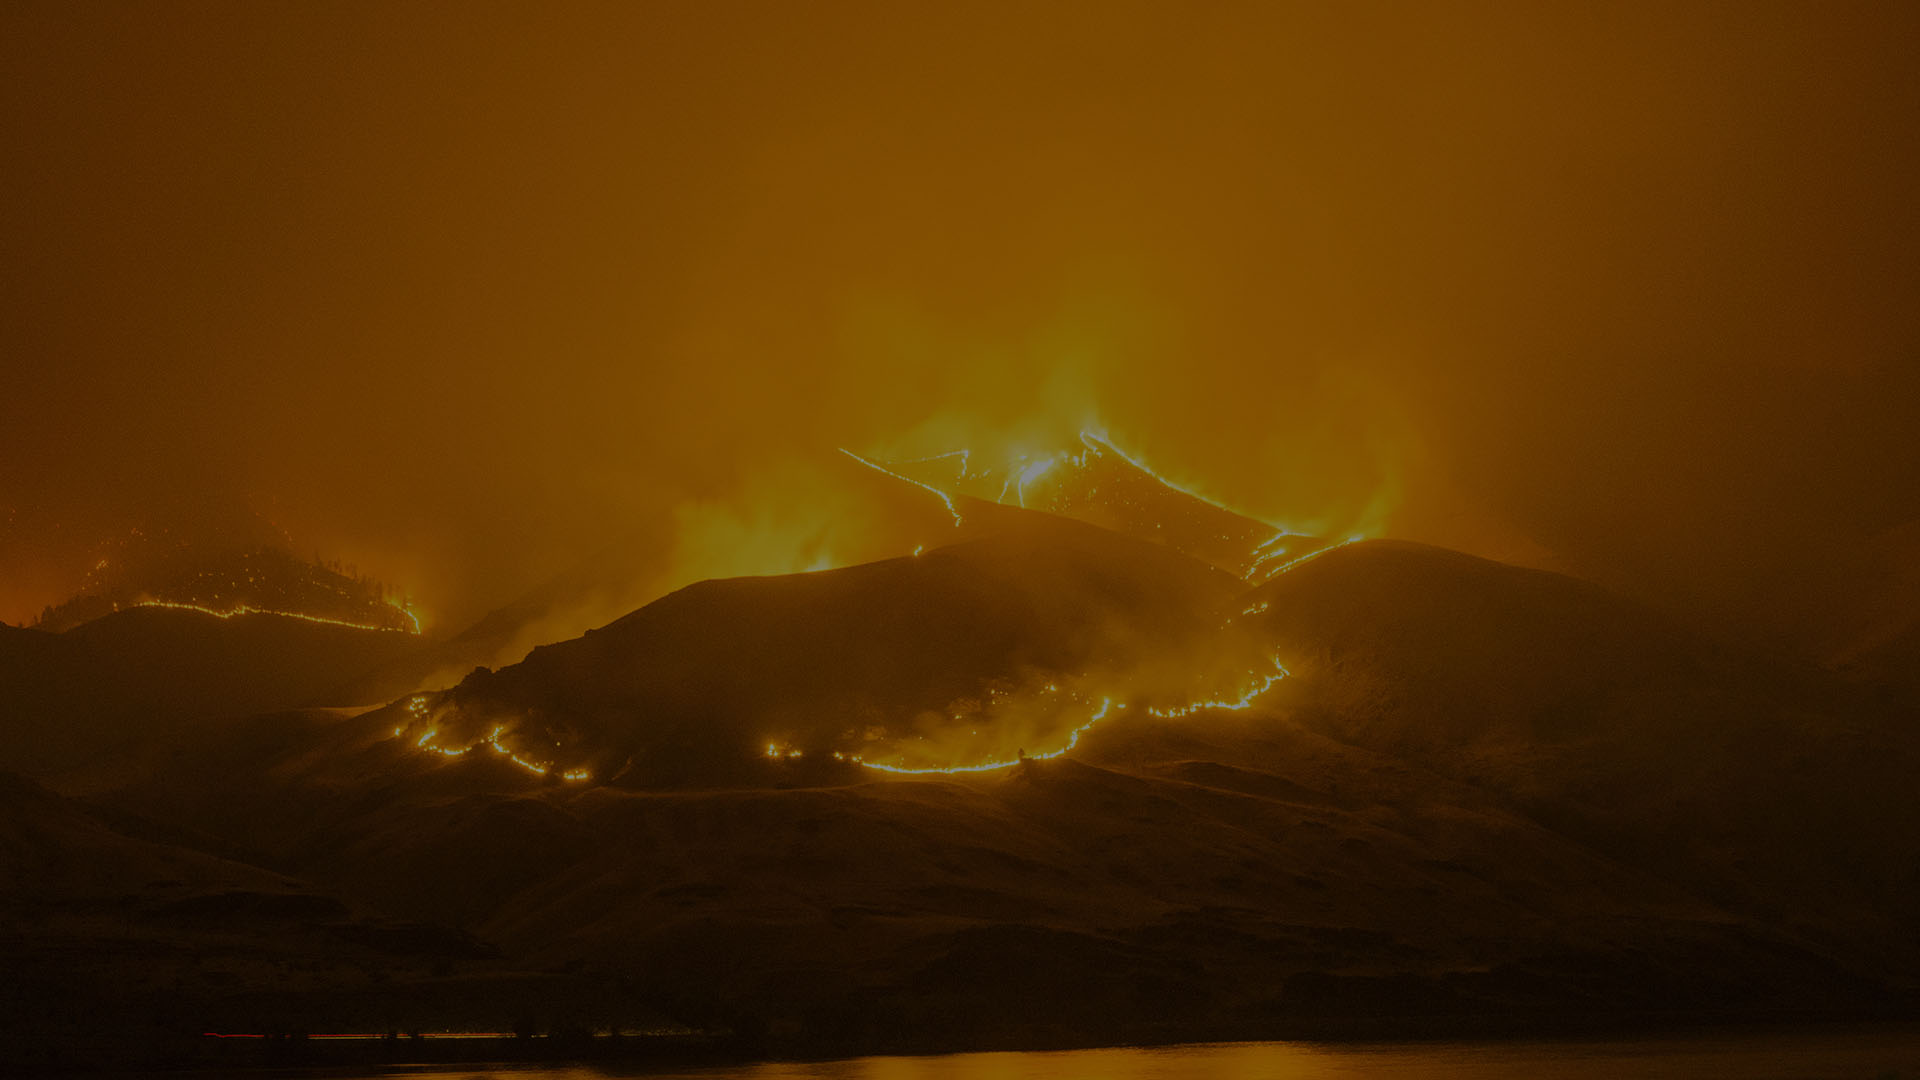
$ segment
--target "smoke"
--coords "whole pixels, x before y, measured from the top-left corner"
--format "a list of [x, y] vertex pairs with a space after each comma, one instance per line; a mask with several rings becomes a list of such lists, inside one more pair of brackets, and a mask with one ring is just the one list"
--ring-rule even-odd
[[99, 538], [125, 528], [143, 503], [230, 493], [308, 546], [404, 585], [440, 632], [455, 628], [637, 535], [616, 605], [703, 574], [789, 570], [856, 558], [831, 516], [848, 511], [821, 473], [837, 447], [896, 458], [964, 446], [1054, 445], [1095, 424], [1174, 482], [1269, 522], [1421, 538], [1563, 567], [1678, 604], [1732, 607], [1833, 544], [1894, 525], [1917, 504], [1915, 260], [1920, 156], [1904, 134], [1920, 98], [1906, 53], [1915, 15], [1901, 8], [1366, 9], [966, 6], [904, 20], [886, 7], [656, 11], [586, 3], [553, 18], [516, 9], [10, 6], [1, 39], [15, 82], [0, 127], [20, 164], [10, 179], [4, 298], [12, 357], [0, 403], [0, 618], [21, 621], [74, 586]]

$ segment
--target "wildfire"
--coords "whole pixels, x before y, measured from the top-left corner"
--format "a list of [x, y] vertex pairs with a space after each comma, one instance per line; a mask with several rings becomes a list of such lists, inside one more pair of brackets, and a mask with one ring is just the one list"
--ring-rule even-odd
[[1036, 481], [1050, 471], [1060, 460], [1056, 457], [1048, 457], [1028, 465], [1018, 473], [1016, 494], [1019, 506], [1026, 507], [1026, 487], [1028, 483]]
[[1272, 661], [1272, 670], [1257, 676], [1253, 684], [1236, 698], [1193, 702], [1183, 706], [1164, 708], [1147, 707], [1146, 711], [1151, 715], [1162, 718], [1177, 718], [1208, 710], [1241, 711], [1250, 708], [1256, 700], [1274, 685], [1290, 674], [1275, 656]]
[[[1039, 487], [1042, 509], [1096, 496], [1106, 484], [1104, 473], [1085, 477], [1084, 494], [1061, 494], [1061, 474], [1086, 469], [1098, 458], [1109, 455], [1158, 485], [1227, 512], [1238, 513], [1171, 481], [1092, 430], [1079, 432], [1080, 449], [1041, 456], [1020, 455], [1007, 462], [974, 468], [980, 458], [969, 447], [898, 462], [878, 462], [841, 447], [840, 453], [869, 469], [937, 496], [957, 527], [964, 523], [957, 501], [964, 487], [991, 492], [997, 483], [1000, 503], [1028, 507]], [[1057, 743], [1037, 752], [958, 765], [920, 766], [873, 760], [846, 750], [829, 751], [834, 759], [879, 772], [904, 776], [985, 773], [1014, 767], [1023, 761], [1056, 759], [1074, 750], [1088, 732], [1131, 708], [1154, 718], [1176, 719], [1204, 712], [1247, 711], [1290, 673], [1276, 655], [1232, 683], [1229, 690], [1171, 705], [1124, 699], [1120, 694], [1091, 695], [1053, 683], [1035, 692], [1062, 696], [1045, 706], [1046, 714], [1071, 724]], [[1246, 543], [1244, 558], [1235, 561], [1249, 581], [1267, 582], [1324, 553], [1367, 539], [1357, 534], [1335, 544], [1251, 517], [1255, 526], [1223, 525], [1220, 539]], [[587, 768], [561, 770], [555, 762], [522, 755], [503, 740], [507, 733], [502, 726], [465, 745], [439, 746], [443, 725], [435, 723], [427, 696], [418, 696], [405, 705], [413, 719], [394, 729], [394, 737], [412, 736], [416, 749], [450, 758], [464, 756], [483, 745], [530, 774], [578, 782], [592, 779]], [[766, 743], [760, 754], [770, 761], [796, 761], [807, 756], [801, 747], [777, 739]], [[190, 608], [225, 618], [260, 610], [243, 606], [224, 613], [192, 605], [153, 601], [150, 605]], [[902, 472], [907, 466], [951, 464], [953, 473], [935, 467], [932, 483]], [[1269, 600], [1247, 603], [1240, 614], [1250, 616], [1269, 611]], [[261, 612], [351, 626], [356, 624], [294, 613]], [[1007, 693], [998, 689], [988, 691], [989, 708], [998, 708]], [[413, 623], [413, 633], [419, 633], [419, 622], [405, 606], [394, 606]], [[922, 555], [927, 546], [918, 545], [912, 555]], [[1098, 497], [1132, 499], [1126, 495]]]
[[959, 766], [913, 768], [866, 761], [857, 755], [843, 758], [870, 769], [901, 775], [953, 774], [987, 772], [1014, 766], [1025, 760], [1046, 760], [1059, 757], [1075, 747], [1082, 736], [1107, 716], [1114, 706], [1110, 699], [1103, 698], [1099, 707], [1086, 721], [1072, 730], [1063, 745], [1053, 750], [1030, 755], [1024, 753], [1013, 759], [993, 761], [973, 765]]
[[[1109, 441], [1104, 433], [1084, 429], [1078, 433], [1080, 448], [1077, 452], [1061, 451], [1037, 457], [1021, 453], [998, 463], [975, 466], [981, 457], [969, 447], [930, 456], [882, 463], [841, 449], [847, 456], [884, 475], [914, 485], [939, 497], [960, 525], [961, 517], [955, 500], [963, 491], [1006, 505], [1071, 513], [1081, 500], [1114, 497], [1097, 495], [1097, 486], [1077, 496], [1057, 485], [1071, 482], [1063, 477], [1068, 469], [1086, 470], [1095, 459], [1110, 456], [1155, 484], [1252, 523], [1251, 549], [1242, 558], [1229, 558], [1230, 568], [1250, 582], [1265, 582], [1303, 558], [1299, 544], [1287, 543], [1290, 539], [1313, 545], [1324, 544], [1317, 537], [1237, 511], [1171, 480]], [[936, 469], [929, 480], [926, 469], [907, 476], [910, 467], [950, 461], [957, 467], [949, 478]], [[1053, 483], [1052, 496], [1038, 499], [1033, 489], [1046, 490], [1045, 483]], [[1323, 549], [1317, 545], [1304, 553], [1308, 555]], [[1284, 562], [1291, 554], [1297, 556], [1293, 562]], [[1262, 536], [1261, 528], [1272, 531]]]
[[[550, 762], [540, 762], [522, 756], [500, 741], [505, 732], [504, 726], [495, 726], [485, 737], [464, 746], [456, 748], [438, 746], [433, 743], [440, 733], [438, 727], [430, 727], [414, 741], [415, 747], [446, 757], [461, 757], [478, 747], [484, 745], [522, 769], [536, 776], [548, 776], [557, 766]], [[408, 700], [406, 708], [416, 723], [428, 720], [430, 710], [426, 696], [416, 696]], [[562, 779], [575, 782], [591, 780], [591, 771], [585, 768], [577, 768], [559, 773]], [[402, 725], [394, 729], [394, 737], [401, 737], [410, 725]]]
[[[1085, 720], [1069, 731], [1063, 743], [1053, 749], [1031, 754], [1023, 752], [1014, 758], [998, 759], [969, 765], [912, 767], [865, 760], [862, 756], [835, 752], [833, 757], [870, 769], [897, 775], [924, 775], [982, 773], [1008, 768], [1027, 760], [1047, 760], [1060, 757], [1075, 748], [1086, 733], [1105, 720], [1128, 707], [1126, 702], [1116, 702], [1109, 696], [1103, 696]], [[1141, 711], [1158, 718], [1178, 718], [1205, 711], [1241, 711], [1251, 708], [1258, 699], [1290, 673], [1275, 656], [1270, 668], [1253, 673], [1247, 686], [1235, 696], [1196, 701], [1173, 707], [1144, 707]], [[1058, 692], [1058, 685], [1051, 684], [1045, 688], [1048, 692]], [[768, 755], [774, 756], [774, 746], [769, 744]], [[799, 756], [797, 750], [789, 756]]]
[[[857, 462], [885, 475], [923, 489], [938, 497], [951, 515], [957, 528], [964, 522], [951, 495], [940, 489], [905, 476], [841, 447], [840, 452]], [[966, 451], [957, 451], [947, 454], [939, 455], [935, 458], [945, 458], [957, 454], [961, 456], [963, 472], [966, 459]]]
[[[1111, 453], [1167, 488], [1243, 517], [1251, 517], [1251, 515], [1243, 514], [1176, 483], [1156, 472], [1143, 462], [1124, 452], [1110, 442], [1102, 435], [1083, 430], [1078, 434], [1082, 443], [1095, 454]], [[1287, 529], [1262, 522], [1276, 529], [1283, 535], [1287, 534]]]
[[[1315, 550], [1302, 555], [1276, 568], [1262, 580], [1269, 581], [1299, 565], [1317, 558], [1332, 551], [1367, 539], [1366, 535], [1353, 535], [1342, 541]], [[1265, 611], [1265, 603], [1256, 606]]]
[[411, 629], [392, 626], [362, 623], [302, 613], [266, 609], [242, 604], [223, 611], [197, 604], [157, 600], [142, 600], [126, 606], [136, 608], [150, 607], [193, 611], [223, 619], [229, 619], [243, 615], [256, 614], [296, 619], [313, 623], [371, 631], [403, 632], [417, 635], [422, 631], [418, 618], [409, 608], [398, 604], [389, 605], [411, 622]]

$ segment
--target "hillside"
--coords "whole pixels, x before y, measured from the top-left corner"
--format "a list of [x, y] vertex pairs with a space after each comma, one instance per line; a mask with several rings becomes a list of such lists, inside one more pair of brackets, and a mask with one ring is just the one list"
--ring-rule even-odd
[[1173, 485], [1100, 437], [1082, 432], [1075, 447], [993, 463], [958, 453], [886, 466], [908, 481], [1004, 506], [1039, 510], [1106, 528], [1123, 535], [1169, 547], [1242, 578], [1262, 582], [1286, 562], [1327, 546], [1329, 539], [1287, 532], [1236, 512]]
[[1299, 676], [1298, 721], [1312, 731], [1494, 791], [1539, 820], [1657, 872], [1685, 878], [1730, 901], [1844, 924], [1831, 933], [1860, 942], [1863, 932], [1901, 934], [1920, 917], [1920, 842], [1908, 825], [1918, 810], [1908, 778], [1920, 764], [1920, 735], [1912, 713], [1810, 666], [1736, 652], [1682, 630], [1656, 615], [1584, 582], [1410, 544], [1372, 542], [1329, 551], [1249, 595], [1244, 624], [1268, 635]]
[[[672, 1016], [804, 1052], [1417, 1030], [1713, 1016], [1815, 1015], [1906, 1008], [1915, 989], [1911, 788], [1885, 783], [1911, 764], [1911, 728], [1863, 711], [1819, 671], [1779, 671], [1701, 640], [1589, 584], [1408, 544], [1354, 544], [1302, 564], [1253, 593], [1166, 550], [1072, 524], [834, 572], [701, 584], [443, 695], [350, 718], [316, 714], [236, 719], [183, 734], [172, 753], [93, 780], [106, 803], [215, 837], [398, 918], [446, 920], [521, 965], [613, 980]], [[902, 742], [885, 719], [991, 683], [1241, 650], [1250, 634], [1294, 673], [1242, 707], [1154, 717], [1137, 688], [1063, 756], [975, 774], [901, 778], [811, 750], [872, 708], [883, 742]], [[591, 780], [535, 774], [482, 742], [465, 754], [440, 729], [519, 722], [502, 740], [518, 754], [597, 753]], [[777, 724], [804, 757], [767, 757], [757, 746]], [[983, 710], [968, 723], [1018, 722], [1023, 713]]]
[[245, 610], [287, 613], [367, 628], [419, 633], [419, 623], [404, 603], [390, 597], [385, 586], [339, 565], [304, 560], [273, 544], [236, 547], [211, 541], [165, 543], [161, 537], [144, 537], [138, 542], [121, 542], [111, 558], [102, 558], [73, 597], [44, 611], [35, 628], [59, 633], [125, 609], [153, 606], [189, 607], [223, 613]]
[[350, 677], [419, 649], [419, 637], [394, 631], [357, 629], [265, 614], [240, 615], [224, 619], [196, 611], [161, 608], [136, 608], [110, 614], [60, 634], [0, 626], [0, 766], [37, 775], [81, 765], [118, 746], [163, 736], [183, 724], [208, 717], [318, 704], [366, 704], [333, 697], [332, 690]]
[[975, 760], [1015, 754], [1025, 739], [1061, 734], [1079, 722], [1064, 719], [1080, 686], [1153, 669], [1185, 673], [1213, 661], [1213, 638], [1238, 583], [1172, 551], [1067, 521], [1032, 515], [1024, 527], [913, 556], [810, 574], [705, 582], [683, 589], [578, 639], [536, 649], [519, 665], [473, 675], [449, 693], [415, 697], [392, 721], [438, 732], [434, 746], [470, 746], [496, 729], [531, 756], [641, 787], [759, 775], [768, 745], [821, 760], [835, 751], [885, 760], [906, 742], [935, 744]]
[[850, 458], [837, 455], [815, 505], [807, 505], [787, 519], [741, 523], [716, 510], [713, 521], [696, 517], [669, 528], [656, 521], [616, 532], [562, 570], [451, 634], [353, 680], [334, 695], [346, 701], [389, 700], [411, 692], [447, 689], [477, 667], [499, 668], [518, 663], [535, 647], [575, 638], [697, 580], [738, 576], [764, 566], [854, 565], [1034, 528], [1037, 514], [965, 496], [950, 499]]
[[494, 949], [439, 922], [387, 918], [291, 877], [198, 849], [189, 833], [59, 796], [17, 776], [0, 772], [0, 966], [0, 1032], [12, 1068], [190, 1062], [205, 1052], [202, 1031], [373, 1030], [482, 1025], [509, 1030], [518, 1019], [572, 1007], [582, 995], [578, 981], [522, 972], [500, 963]]

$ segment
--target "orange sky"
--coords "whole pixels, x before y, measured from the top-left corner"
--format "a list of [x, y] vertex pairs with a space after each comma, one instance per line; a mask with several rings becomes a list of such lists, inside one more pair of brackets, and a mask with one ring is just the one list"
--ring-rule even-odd
[[1567, 569], [1685, 603], [1734, 604], [1834, 545], [1920, 515], [1916, 285], [1920, 17], [1912, 5], [646, 4], [14, 4], [0, 12], [6, 357], [0, 391], [0, 620], [21, 621], [61, 594], [102, 531], [208, 497], [244, 499], [310, 545], [411, 585], [429, 608], [456, 620], [504, 600], [619, 528], [670, 528], [686, 508], [756, 499], [835, 448], [939, 450], [943, 435], [1073, 427], [1090, 415], [1161, 470], [1275, 520], [1356, 513], [1384, 490], [1395, 495], [1394, 532], [1499, 554], [1545, 551]]

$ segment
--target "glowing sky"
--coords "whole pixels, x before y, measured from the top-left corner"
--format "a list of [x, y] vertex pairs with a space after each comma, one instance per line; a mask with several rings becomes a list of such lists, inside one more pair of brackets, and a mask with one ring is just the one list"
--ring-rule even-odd
[[19, 622], [63, 595], [100, 532], [195, 499], [244, 500], [307, 544], [401, 583], [444, 621], [474, 616], [625, 530], [754, 531], [745, 503], [801, 499], [840, 455], [933, 453], [982, 439], [1064, 439], [1093, 421], [1168, 475], [1269, 519], [1354, 513], [1387, 499], [1396, 534], [1551, 564], [1682, 600], [1730, 603], [1840, 542], [1913, 518], [1920, 503], [1920, 337], [1917, 13], [1913, 5], [643, 4], [15, 4], [0, 11], [6, 355], [0, 391], [0, 619]]

